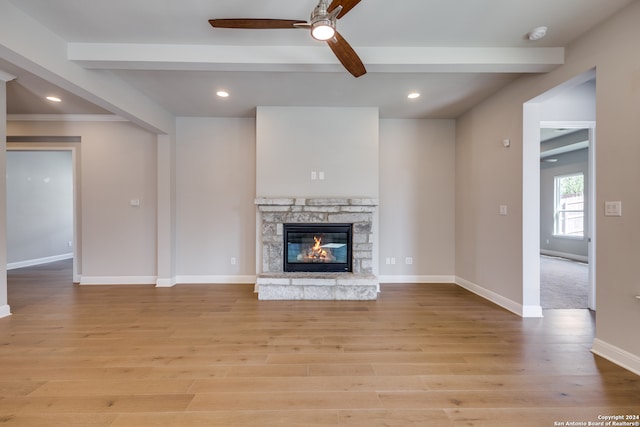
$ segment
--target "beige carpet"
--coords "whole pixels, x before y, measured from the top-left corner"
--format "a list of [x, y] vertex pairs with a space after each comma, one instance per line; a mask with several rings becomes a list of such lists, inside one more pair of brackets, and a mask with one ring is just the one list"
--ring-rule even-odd
[[588, 308], [588, 264], [560, 258], [545, 256], [541, 256], [540, 261], [540, 273], [541, 305], [543, 309], [581, 309]]

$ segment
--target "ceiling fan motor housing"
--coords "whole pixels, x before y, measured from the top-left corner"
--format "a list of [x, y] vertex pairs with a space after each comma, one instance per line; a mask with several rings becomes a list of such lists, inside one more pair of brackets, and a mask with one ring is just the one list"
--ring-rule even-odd
[[336, 21], [338, 14], [342, 11], [342, 6], [338, 6], [330, 13], [328, 13], [328, 9], [329, 5], [327, 0], [320, 0], [318, 4], [311, 13], [310, 20], [311, 31], [312, 37], [318, 40], [325, 41], [332, 38], [335, 33]]

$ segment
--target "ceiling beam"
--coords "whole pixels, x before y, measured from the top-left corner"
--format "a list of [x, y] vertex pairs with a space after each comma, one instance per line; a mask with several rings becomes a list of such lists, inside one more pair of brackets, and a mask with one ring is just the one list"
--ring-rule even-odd
[[[104, 69], [172, 70], [231, 71], [332, 71], [343, 72], [342, 68], [330, 50], [323, 46], [244, 46], [106, 43], [67, 43], [68, 59], [86, 68]], [[356, 49], [370, 72], [478, 72], [509, 73], [535, 73], [548, 72], [564, 63], [564, 48], [502, 48], [490, 47], [449, 48], [427, 47], [362, 47]]]

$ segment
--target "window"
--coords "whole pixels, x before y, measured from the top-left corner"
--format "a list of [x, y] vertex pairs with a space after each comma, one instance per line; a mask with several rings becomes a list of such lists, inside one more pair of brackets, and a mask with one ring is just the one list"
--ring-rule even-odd
[[555, 187], [555, 207], [554, 234], [557, 236], [574, 237], [584, 237], [584, 174], [578, 173], [579, 174], [563, 175], [554, 177]]

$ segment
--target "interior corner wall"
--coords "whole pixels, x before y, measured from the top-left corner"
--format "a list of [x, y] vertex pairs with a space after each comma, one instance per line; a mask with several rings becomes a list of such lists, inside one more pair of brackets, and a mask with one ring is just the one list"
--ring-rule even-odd
[[[522, 300], [522, 103], [516, 108], [517, 101], [512, 101], [511, 90], [507, 89], [478, 105], [459, 118], [456, 123], [455, 200], [456, 209], [455, 216], [455, 262], [457, 279], [468, 287], [477, 288], [516, 304]], [[511, 139], [510, 147], [503, 147], [503, 139]], [[507, 215], [500, 215], [500, 206], [505, 206]]]
[[[379, 147], [379, 114], [377, 108], [270, 107], [258, 107], [256, 118], [256, 197], [360, 197], [379, 198], [378, 159]], [[316, 179], [312, 179], [312, 172], [316, 172]]]
[[[640, 372], [640, 340], [629, 340], [628, 325], [640, 324], [640, 301], [634, 297], [640, 294], [640, 283], [635, 266], [640, 238], [640, 228], [633, 225], [640, 206], [637, 190], [640, 174], [636, 159], [640, 158], [640, 146], [637, 142], [640, 134], [640, 57], [637, 53], [637, 42], [640, 38], [640, 2], [633, 2], [624, 9], [580, 38], [566, 49], [566, 63], [550, 73], [522, 77], [459, 117], [456, 129], [456, 275], [490, 293], [520, 304], [523, 294], [522, 199], [523, 167], [522, 150], [523, 104], [591, 69], [597, 69], [596, 186], [596, 224], [597, 244], [596, 257], [597, 315], [596, 340], [609, 358], [622, 360]], [[605, 200], [622, 201], [623, 217], [603, 217]], [[505, 138], [511, 138], [511, 148], [503, 148], [501, 142]], [[508, 206], [508, 215], [499, 215], [499, 205]]]

